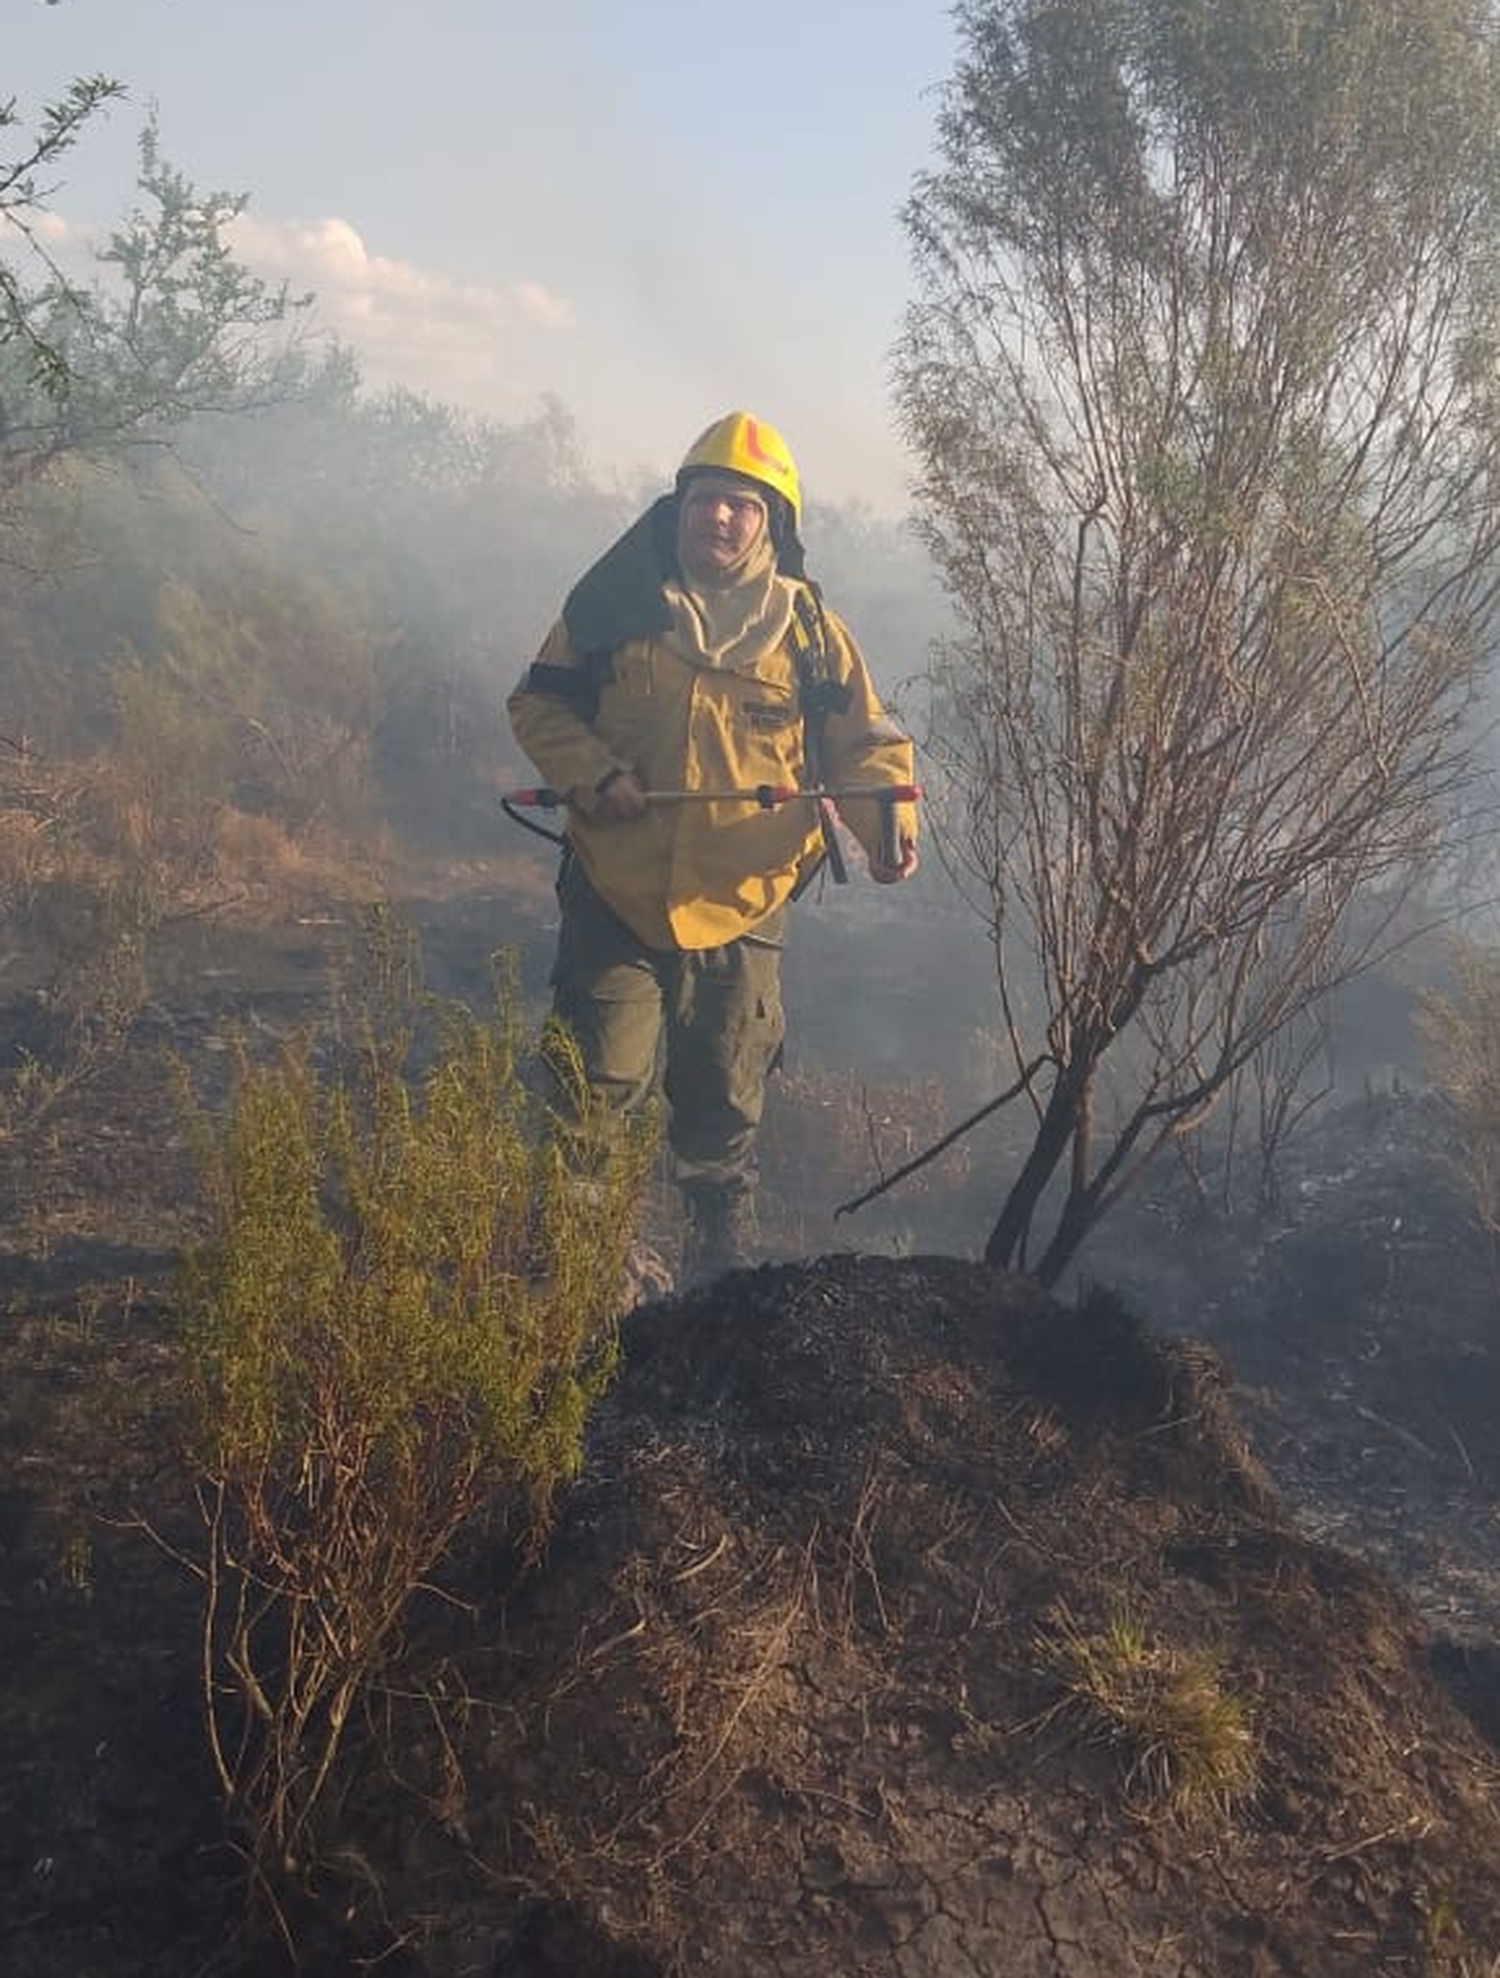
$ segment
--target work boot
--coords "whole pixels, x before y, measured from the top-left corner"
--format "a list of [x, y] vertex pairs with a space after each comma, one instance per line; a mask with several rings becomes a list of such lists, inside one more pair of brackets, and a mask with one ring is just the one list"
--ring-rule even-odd
[[701, 1285], [725, 1273], [752, 1265], [755, 1225], [753, 1196], [745, 1187], [699, 1186], [683, 1191], [687, 1215], [681, 1280], [684, 1288]]
[[620, 1290], [620, 1312], [622, 1316], [641, 1305], [670, 1295], [676, 1287], [672, 1270], [659, 1250], [645, 1239], [637, 1237], [632, 1240], [625, 1259]]
[[[658, 1247], [638, 1232], [631, 1236], [621, 1267], [621, 1274], [613, 1304], [613, 1316], [622, 1317], [640, 1305], [670, 1295], [675, 1288], [672, 1270]], [[570, 1183], [570, 1194], [581, 1217], [593, 1222], [600, 1214], [602, 1194], [599, 1182], [586, 1177], [575, 1177]]]

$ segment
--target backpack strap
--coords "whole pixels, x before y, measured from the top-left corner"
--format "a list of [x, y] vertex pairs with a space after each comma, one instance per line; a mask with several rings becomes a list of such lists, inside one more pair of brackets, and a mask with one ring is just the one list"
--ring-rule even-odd
[[[826, 782], [824, 727], [828, 713], [848, 707], [851, 688], [833, 675], [825, 614], [819, 589], [807, 579], [794, 592], [792, 621], [787, 636], [798, 671], [800, 700], [804, 727], [804, 753], [810, 783], [816, 787]], [[847, 884], [848, 872], [828, 799], [818, 799], [817, 808], [824, 849], [835, 884]]]

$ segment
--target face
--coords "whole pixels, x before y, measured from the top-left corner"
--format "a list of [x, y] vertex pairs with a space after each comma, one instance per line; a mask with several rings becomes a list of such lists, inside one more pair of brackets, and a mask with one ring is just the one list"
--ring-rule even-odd
[[689, 575], [709, 579], [728, 576], [743, 564], [768, 526], [768, 513], [765, 501], [743, 482], [715, 474], [695, 474], [687, 482], [679, 502], [678, 549], [681, 562]]

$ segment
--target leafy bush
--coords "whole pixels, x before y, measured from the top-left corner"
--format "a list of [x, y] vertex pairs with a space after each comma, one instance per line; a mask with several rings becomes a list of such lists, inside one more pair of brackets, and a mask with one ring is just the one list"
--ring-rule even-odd
[[244, 557], [230, 575], [196, 588], [170, 581], [160, 588], [153, 646], [147, 653], [126, 649], [113, 666], [119, 760], [152, 810], [167, 818], [185, 809], [229, 802], [270, 812], [298, 831], [324, 815], [353, 828], [365, 822], [365, 784], [375, 716], [374, 633], [361, 612], [361, 600], [309, 578], [294, 581], [272, 567]]
[[496, 1502], [519, 1506], [539, 1536], [555, 1491], [577, 1470], [588, 1412], [616, 1365], [615, 1295], [651, 1153], [649, 1126], [616, 1129], [592, 1110], [576, 1061], [556, 1039], [548, 1054], [569, 1080], [566, 1122], [533, 1099], [514, 983], [502, 974], [492, 1016], [431, 1004], [417, 994], [413, 947], [383, 931], [371, 946], [372, 972], [330, 1065], [307, 1040], [265, 1065], [241, 1055], [225, 1119], [200, 1118], [212, 1231], [184, 1260], [179, 1301], [205, 1543], [202, 1561], [205, 1707], [212, 1753], [226, 1801], [261, 1886], [310, 1875], [327, 1852], [317, 1819], [352, 1714], [398, 1651], [403, 1614], [466, 1521]]

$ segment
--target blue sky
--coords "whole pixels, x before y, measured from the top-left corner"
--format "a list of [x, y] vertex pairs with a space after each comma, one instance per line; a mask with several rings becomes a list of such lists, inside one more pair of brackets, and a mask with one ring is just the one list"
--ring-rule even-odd
[[946, 0], [776, 0], [711, 8], [685, 0], [153, 0], [6, 0], [0, 89], [26, 116], [80, 72], [116, 75], [131, 93], [64, 163], [53, 206], [71, 228], [100, 231], [130, 203], [136, 135], [154, 102], [165, 155], [197, 183], [251, 194], [239, 249], [248, 261], [319, 293], [323, 320], [359, 349], [371, 382], [399, 381], [504, 418], [524, 417], [551, 390], [573, 411], [593, 464], [603, 474], [665, 476], [702, 425], [741, 404], [784, 428], [813, 494], [898, 510], [908, 472], [889, 407], [888, 356], [911, 286], [898, 208], [930, 155], [937, 89], [952, 71], [957, 43]]

